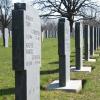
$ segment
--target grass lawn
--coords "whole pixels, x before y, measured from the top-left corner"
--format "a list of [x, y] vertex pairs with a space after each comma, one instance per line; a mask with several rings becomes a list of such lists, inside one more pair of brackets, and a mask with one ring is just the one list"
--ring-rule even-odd
[[[42, 44], [42, 65], [40, 75], [41, 73], [41, 86], [40, 84], [41, 90], [41, 100], [100, 100], [100, 66], [100, 57], [96, 57], [97, 61], [96, 63], [92, 63], [84, 62], [84, 64], [89, 65], [91, 65], [93, 69], [92, 72], [93, 73], [86, 73], [82, 72], [77, 73], [72, 72], [71, 75], [71, 79], [82, 79], [83, 81], [83, 88], [81, 92], [79, 93], [69, 93], [65, 91], [61, 91], [57, 90], [53, 91], [48, 91], [47, 89], [47, 85], [51, 82], [59, 77], [58, 70], [59, 70], [58, 63], [58, 52], [57, 43], [57, 39], [45, 39], [43, 43]], [[8, 48], [4, 48], [2, 45], [2, 39], [0, 39], [0, 100], [15, 100], [14, 93], [14, 86], [15, 88], [14, 81], [14, 72], [12, 69], [12, 58], [11, 51], [12, 53], [11, 42], [11, 38], [9, 42], [10, 47]], [[73, 65], [75, 60], [74, 57], [75, 59], [74, 42], [75, 44], [73, 37], [71, 40], [71, 65]]]

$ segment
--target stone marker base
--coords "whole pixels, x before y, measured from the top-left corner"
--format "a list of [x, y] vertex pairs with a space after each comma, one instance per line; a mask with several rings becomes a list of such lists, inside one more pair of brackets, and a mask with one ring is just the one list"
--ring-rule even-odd
[[[86, 61], [90, 62], [96, 62], [96, 59], [93, 59], [91, 58]], [[85, 61], [85, 59], [82, 60]]]
[[84, 57], [82, 60], [85, 61]]
[[79, 70], [75, 68], [77, 67], [74, 66], [72, 68], [71, 66], [71, 71], [74, 72], [91, 72], [92, 68], [87, 66], [85, 68], [85, 66], [80, 68]]
[[67, 82], [66, 86], [62, 87], [59, 87], [59, 80], [56, 80], [52, 82], [47, 88], [49, 90], [62, 90], [70, 92], [77, 92], [77, 93], [81, 91], [82, 87], [82, 80], [71, 80]]
[[89, 62], [96, 62], [96, 59], [88, 59]]
[[98, 54], [93, 54], [94, 57], [98, 57], [100, 55]]

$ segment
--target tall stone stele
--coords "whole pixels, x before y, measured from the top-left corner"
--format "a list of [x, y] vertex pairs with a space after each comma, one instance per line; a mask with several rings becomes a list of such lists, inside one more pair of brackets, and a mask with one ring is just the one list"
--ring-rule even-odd
[[90, 58], [90, 26], [88, 25], [84, 25], [84, 32], [85, 36], [84, 34], [85, 37], [84, 42], [85, 50], [85, 54], [84, 57], [85, 55], [85, 60], [87, 60], [87, 62]]
[[2, 36], [2, 31], [0, 29], [0, 39]]
[[94, 26], [90, 26], [90, 55], [93, 56], [94, 54]]
[[82, 81], [80, 80], [70, 80], [70, 30], [69, 21], [65, 18], [61, 18], [60, 20], [59, 18], [58, 27], [58, 47], [59, 63], [59, 80], [57, 80], [51, 83], [48, 87], [48, 89], [59, 89], [69, 91], [75, 92], [79, 92], [81, 90], [82, 86]]
[[75, 61], [76, 69], [79, 70], [83, 67], [83, 22], [82, 21], [80, 22], [76, 22], [75, 25], [75, 53], [76, 51], [75, 59], [76, 57]]
[[[98, 42], [100, 41], [98, 39], [100, 38], [99, 31], [99, 30], [95, 24], [94, 28], [93, 32], [94, 30], [94, 44], [93, 42], [94, 46], [94, 48], [93, 46], [94, 51], [96, 51], [99, 46], [99, 43]], [[94, 55], [95, 57], [100, 55], [96, 53], [93, 53], [93, 57]], [[98, 43], [98, 47], [97, 46]]]
[[5, 33], [4, 37], [5, 35], [5, 48], [7, 48], [9, 44], [9, 32], [8, 28], [5, 28], [4, 32], [5, 30], [4, 34]]
[[100, 25], [99, 27], [99, 48], [100, 46]]
[[96, 42], [97, 46], [97, 50], [99, 47], [99, 43], [98, 42], [99, 36], [98, 32], [99, 34], [99, 30], [98, 29], [99, 29], [97, 25], [97, 40]]
[[91, 72], [91, 67], [85, 66], [83, 66], [83, 21], [81, 20], [80, 22], [76, 22], [75, 25], [75, 66], [71, 66], [71, 71], [76, 71], [81, 72], [79, 71], [87, 72]]
[[98, 27], [98, 31], [97, 35], [98, 34], [97, 40], [98, 50], [99, 48], [99, 36], [100, 38], [99, 33], [99, 25]]
[[[90, 36], [91, 32], [91, 26], [87, 24], [85, 25], [84, 26], [84, 44], [85, 50], [84, 55], [84, 59], [90, 62], [96, 62], [96, 59], [92, 59], [90, 55], [91, 54], [90, 50], [91, 52], [91, 47], [90, 49], [91, 45], [90, 40], [91, 34]], [[95, 44], [95, 35], [94, 37], [94, 42]], [[94, 29], [95, 31], [95, 28]], [[94, 34], [95, 34], [95, 33], [94, 32]], [[95, 46], [96, 45], [94, 45], [94, 46]]]
[[94, 27], [94, 50], [96, 51], [97, 46], [96, 43], [96, 30], [97, 32], [96, 27]]
[[33, 7], [27, 4], [23, 3], [17, 3], [14, 5], [14, 9], [12, 12], [12, 54], [13, 70], [15, 70], [15, 100], [40, 100], [40, 75], [41, 57], [41, 28], [40, 19], [38, 14], [36, 10], [33, 9]]

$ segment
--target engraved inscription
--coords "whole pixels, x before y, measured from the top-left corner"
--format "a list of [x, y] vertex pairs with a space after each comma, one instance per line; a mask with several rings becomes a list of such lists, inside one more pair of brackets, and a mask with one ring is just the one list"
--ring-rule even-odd
[[33, 17], [32, 17], [28, 15], [26, 15], [25, 18], [25, 34], [24, 39], [25, 37], [24, 41], [24, 45], [25, 59], [25, 65], [27, 69], [29, 67], [40, 66], [41, 61], [40, 58], [41, 60], [40, 51], [40, 44], [41, 40], [40, 31], [39, 33], [38, 29], [35, 29], [33, 23], [34, 25]]

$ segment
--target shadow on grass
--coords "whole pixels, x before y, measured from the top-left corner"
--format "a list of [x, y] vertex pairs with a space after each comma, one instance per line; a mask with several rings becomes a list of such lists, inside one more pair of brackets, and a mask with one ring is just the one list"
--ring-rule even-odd
[[[0, 43], [0, 48], [5, 48], [2, 43], [1, 45]], [[12, 48], [12, 45], [9, 45], [9, 48]]]
[[74, 62], [74, 59], [71, 59], [70, 62]]
[[51, 62], [48, 64], [59, 64], [59, 61], [54, 61], [56, 62]]
[[59, 69], [54, 69], [56, 70], [52, 70], [42, 71], [40, 73], [41, 75], [50, 74], [54, 74], [59, 72]]
[[83, 79], [82, 82], [82, 88], [84, 88], [87, 81], [88, 80]]
[[95, 54], [99, 54], [100, 56], [100, 51], [96, 51]]
[[95, 68], [95, 66], [91, 66], [92, 68], [93, 71]]
[[70, 57], [75, 57], [75, 55], [71, 55]]
[[75, 51], [74, 51], [72, 52], [71, 53], [71, 54], [75, 54]]
[[6, 89], [0, 89], [0, 96], [5, 95], [10, 95], [15, 93], [15, 88], [8, 88]]
[[45, 90], [46, 92], [47, 88], [46, 87], [40, 86], [40, 90]]
[[0, 44], [0, 47], [3, 48], [4, 48], [3, 44]]

